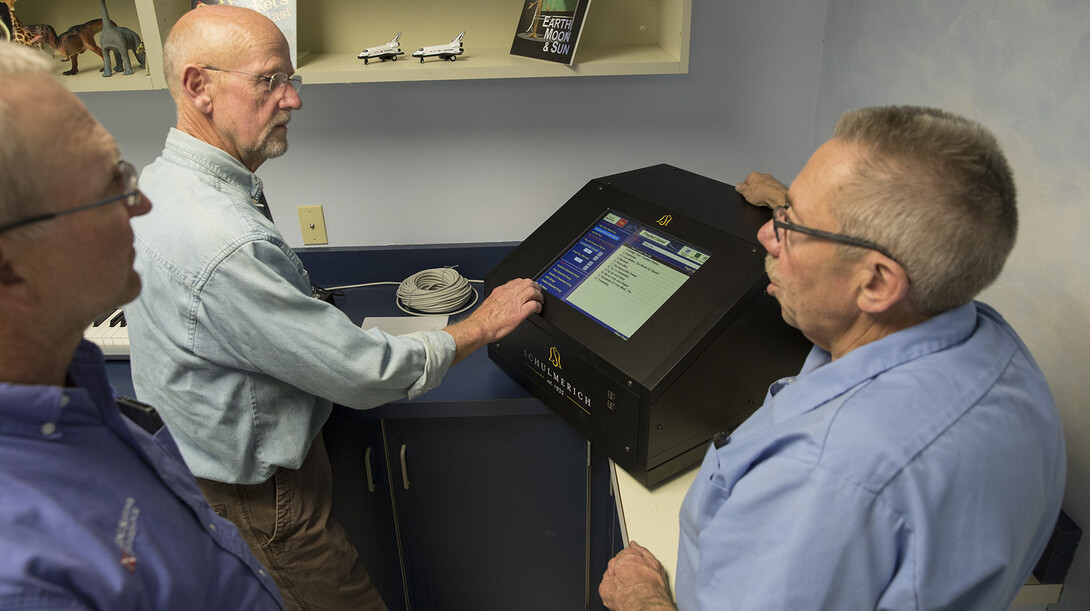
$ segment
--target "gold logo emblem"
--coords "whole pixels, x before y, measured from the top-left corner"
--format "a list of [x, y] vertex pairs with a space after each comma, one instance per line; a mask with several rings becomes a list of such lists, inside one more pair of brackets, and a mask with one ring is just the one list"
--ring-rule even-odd
[[559, 350], [555, 347], [551, 347], [549, 353], [549, 360], [550, 364], [558, 369], [562, 369], [560, 361], [560, 355]]
[[666, 214], [656, 222], [661, 226], [666, 227], [672, 220], [672, 215]]

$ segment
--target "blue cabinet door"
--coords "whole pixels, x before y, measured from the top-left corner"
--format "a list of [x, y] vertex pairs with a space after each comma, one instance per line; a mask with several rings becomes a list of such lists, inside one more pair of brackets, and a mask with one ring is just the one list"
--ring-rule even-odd
[[404, 585], [394, 518], [388, 465], [380, 420], [360, 418], [359, 414], [338, 406], [322, 431], [333, 474], [333, 515], [344, 527], [360, 555], [360, 559], [390, 610], [405, 609]]
[[410, 609], [414, 611], [465, 609], [484, 611], [584, 609], [588, 587], [587, 546], [587, 441], [554, 414], [519, 416], [496, 416], [385, 420], [388, 449], [393, 466], [393, 483]]

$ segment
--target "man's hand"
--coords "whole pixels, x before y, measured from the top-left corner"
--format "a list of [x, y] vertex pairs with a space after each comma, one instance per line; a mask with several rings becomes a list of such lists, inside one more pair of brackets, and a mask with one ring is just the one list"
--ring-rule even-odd
[[528, 279], [514, 279], [496, 288], [477, 308], [469, 317], [444, 329], [454, 340], [457, 347], [454, 362], [457, 362], [485, 344], [498, 340], [512, 331], [531, 314], [541, 311], [543, 300], [542, 291], [536, 283]]
[[752, 205], [773, 208], [785, 206], [788, 188], [769, 174], [756, 172], [751, 172], [744, 181], [736, 186], [736, 190]]
[[599, 593], [606, 607], [614, 611], [676, 611], [676, 607], [672, 602], [667, 582], [667, 575], [661, 564], [647, 549], [632, 541], [629, 547], [621, 551], [610, 561], [599, 588]]

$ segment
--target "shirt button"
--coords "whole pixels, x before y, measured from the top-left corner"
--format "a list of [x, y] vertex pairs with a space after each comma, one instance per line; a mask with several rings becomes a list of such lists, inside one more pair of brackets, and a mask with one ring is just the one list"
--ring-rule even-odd
[[213, 532], [217, 531], [217, 529], [214, 523], [209, 523], [209, 527]]
[[56, 423], [48, 422], [41, 425], [41, 433], [46, 436], [49, 436], [54, 434], [56, 430]]
[[714, 436], [712, 440], [716, 448], [719, 449], [728, 444], [731, 439], [731, 435], [725, 432], [721, 431]]
[[70, 401], [70, 397], [66, 394], [62, 394], [60, 401], [61, 408], [67, 406]]

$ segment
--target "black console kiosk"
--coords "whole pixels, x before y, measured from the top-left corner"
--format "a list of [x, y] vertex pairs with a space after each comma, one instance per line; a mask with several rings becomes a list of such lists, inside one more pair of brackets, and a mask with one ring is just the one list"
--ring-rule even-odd
[[781, 320], [779, 304], [765, 293], [764, 250], [755, 237], [770, 212], [746, 204], [733, 187], [665, 164], [592, 180], [514, 250], [486, 277], [486, 292], [514, 277], [532, 277], [545, 289], [545, 307], [506, 338], [489, 346], [489, 357], [646, 486], [651, 487], [701, 461], [712, 436], [735, 428], [760, 405], [771, 381], [797, 372], [811, 344]]

